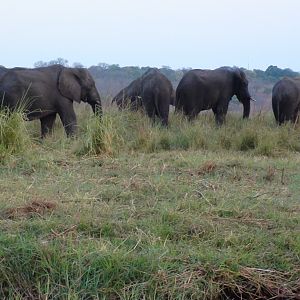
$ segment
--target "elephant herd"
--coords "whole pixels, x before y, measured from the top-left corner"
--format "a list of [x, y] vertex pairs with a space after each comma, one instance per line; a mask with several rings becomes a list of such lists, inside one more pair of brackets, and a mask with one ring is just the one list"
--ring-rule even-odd
[[[250, 104], [252, 99], [248, 89], [248, 81], [244, 71], [238, 68], [222, 67], [214, 70], [204, 70], [196, 69], [188, 71], [179, 82], [175, 94], [171, 82], [157, 68], [149, 68], [146, 72], [123, 89], [113, 98], [112, 103], [116, 103], [119, 109], [129, 108], [134, 111], [142, 108], [153, 121], [158, 118], [163, 126], [168, 126], [169, 109], [170, 105], [175, 105], [175, 112], [181, 112], [191, 120], [197, 116], [200, 111], [212, 109], [217, 125], [223, 125], [230, 101], [234, 94], [243, 105], [243, 118], [248, 118], [250, 113]], [[68, 137], [76, 132], [76, 117], [73, 106], [73, 102], [86, 102], [90, 104], [94, 112], [101, 118], [102, 114], [101, 100], [93, 79], [86, 68], [69, 68], [59, 65], [52, 66], [31, 69], [25, 68], [17, 68], [7, 69], [0, 66], [0, 87], [1, 107], [7, 107], [10, 111], [20, 107], [26, 112], [28, 120], [40, 119], [42, 137], [51, 132], [58, 113]], [[278, 124], [288, 121], [296, 122], [300, 108], [300, 78], [284, 78], [275, 84], [272, 93], [272, 105], [275, 118]]]

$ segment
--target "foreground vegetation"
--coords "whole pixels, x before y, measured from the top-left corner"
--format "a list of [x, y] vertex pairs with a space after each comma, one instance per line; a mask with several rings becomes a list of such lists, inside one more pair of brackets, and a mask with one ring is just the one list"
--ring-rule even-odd
[[[278, 129], [269, 115], [257, 115], [247, 122], [234, 115], [228, 116], [227, 124], [221, 128], [216, 128], [211, 114], [203, 114], [192, 124], [177, 116], [172, 116], [169, 130], [153, 125], [141, 115], [128, 112], [118, 113], [111, 108], [101, 122], [84, 111], [80, 113], [78, 139], [65, 139], [61, 126], [57, 126], [53, 135], [41, 143], [38, 138], [39, 132], [38, 124], [21, 122], [20, 115], [13, 116], [18, 120], [17, 125], [10, 121], [0, 123], [0, 144], [2, 165], [0, 171], [0, 298], [15, 299], [247, 299], [298, 299], [300, 291], [300, 205], [299, 201], [300, 171], [300, 129], [289, 124]], [[14, 135], [2, 133], [11, 132], [6, 128], [15, 128]]]

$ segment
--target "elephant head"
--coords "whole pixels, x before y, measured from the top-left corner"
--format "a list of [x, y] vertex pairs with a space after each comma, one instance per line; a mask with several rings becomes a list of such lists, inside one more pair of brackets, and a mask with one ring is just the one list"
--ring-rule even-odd
[[130, 85], [121, 90], [113, 99], [111, 103], [116, 102], [117, 106], [122, 109], [127, 107], [128, 106], [139, 106], [137, 105], [140, 101], [141, 87], [142, 89], [141, 83], [141, 79], [139, 78], [130, 83]]
[[113, 98], [112, 103], [114, 103], [115, 102], [119, 108], [125, 108], [130, 102], [128, 98], [128, 96], [126, 92], [126, 88], [123, 89]]
[[58, 76], [58, 89], [61, 94], [65, 97], [73, 101], [80, 103], [81, 101], [86, 102], [90, 104], [92, 108], [94, 113], [102, 114], [102, 109], [101, 100], [93, 79], [87, 69], [81, 68], [62, 68]]
[[243, 104], [244, 107], [243, 118], [248, 118], [250, 113], [250, 102], [251, 100], [255, 101], [251, 98], [248, 88], [248, 81], [244, 72], [240, 69], [236, 68], [234, 71], [234, 93], [237, 97], [239, 101]]

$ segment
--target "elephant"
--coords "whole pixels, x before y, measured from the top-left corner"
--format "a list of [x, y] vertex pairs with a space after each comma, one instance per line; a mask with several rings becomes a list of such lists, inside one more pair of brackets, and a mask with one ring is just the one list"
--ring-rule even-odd
[[0, 80], [2, 76], [3, 77], [8, 71], [13, 70], [24, 70], [27, 68], [21, 67], [7, 68], [1, 65], [0, 66]]
[[212, 109], [214, 113], [216, 122], [219, 126], [224, 123], [228, 108], [229, 102], [235, 94], [244, 107], [243, 118], [248, 118], [250, 113], [250, 100], [254, 100], [252, 99], [248, 90], [248, 81], [244, 72], [244, 71], [238, 68], [224, 67], [220, 67], [220, 68], [213, 70], [194, 69], [187, 72], [180, 81], [176, 90], [176, 95], [175, 112], [181, 111], [191, 120], [195, 118], [202, 110]]
[[300, 78], [283, 78], [274, 85], [272, 92], [272, 105], [273, 111], [276, 121], [280, 125], [286, 121], [290, 121], [296, 124], [298, 116], [300, 109]]
[[5, 75], [8, 69], [7, 69], [3, 66], [0, 65], [0, 78]]
[[52, 131], [56, 116], [58, 114], [63, 124], [67, 136], [75, 135], [77, 122], [73, 106], [73, 101], [80, 103], [82, 101], [90, 104], [94, 112], [101, 117], [102, 111], [101, 100], [93, 79], [87, 69], [83, 68], [69, 68], [58, 65], [51, 65], [53, 66], [41, 67], [33, 69], [21, 68], [15, 68], [8, 70], [4, 76], [0, 79], [0, 96], [2, 100], [1, 107], [8, 107], [11, 111], [20, 107], [24, 110], [28, 120], [40, 119], [41, 127], [41, 138], [45, 137], [48, 133]]
[[113, 98], [112, 103], [116, 102], [119, 109], [123, 109], [128, 106], [132, 110], [136, 110], [143, 107], [147, 115], [154, 121], [156, 116], [160, 119], [162, 125], [167, 127], [168, 123], [169, 109], [170, 104], [174, 104], [174, 92], [173, 87], [168, 78], [155, 68], [149, 68], [143, 75], [132, 82], [126, 87], [123, 89]]

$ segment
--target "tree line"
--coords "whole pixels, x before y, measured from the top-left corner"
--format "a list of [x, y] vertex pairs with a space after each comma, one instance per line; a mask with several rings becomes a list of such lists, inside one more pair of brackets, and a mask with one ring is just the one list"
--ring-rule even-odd
[[[99, 64], [87, 67], [94, 79], [104, 101], [107, 99], [107, 101], [119, 91], [144, 73], [149, 67], [128, 66], [122, 67], [118, 64], [97, 63]], [[271, 65], [265, 70], [256, 69], [252, 70], [249, 70], [242, 68], [245, 72], [249, 80], [249, 88], [250, 92], [257, 101], [260, 107], [269, 106], [271, 98], [271, 93], [274, 83], [284, 77], [295, 77], [300, 76], [300, 74], [289, 68], [285, 68], [283, 69], [273, 65]], [[175, 88], [176, 88], [180, 80], [185, 73], [192, 68], [173, 69], [168, 66], [162, 66], [159, 70], [170, 80]], [[78, 62], [72, 64], [66, 59], [62, 58], [58, 58], [47, 62], [39, 61], [34, 64], [34, 67], [42, 67], [57, 64], [70, 67], [85, 67], [82, 63]]]

